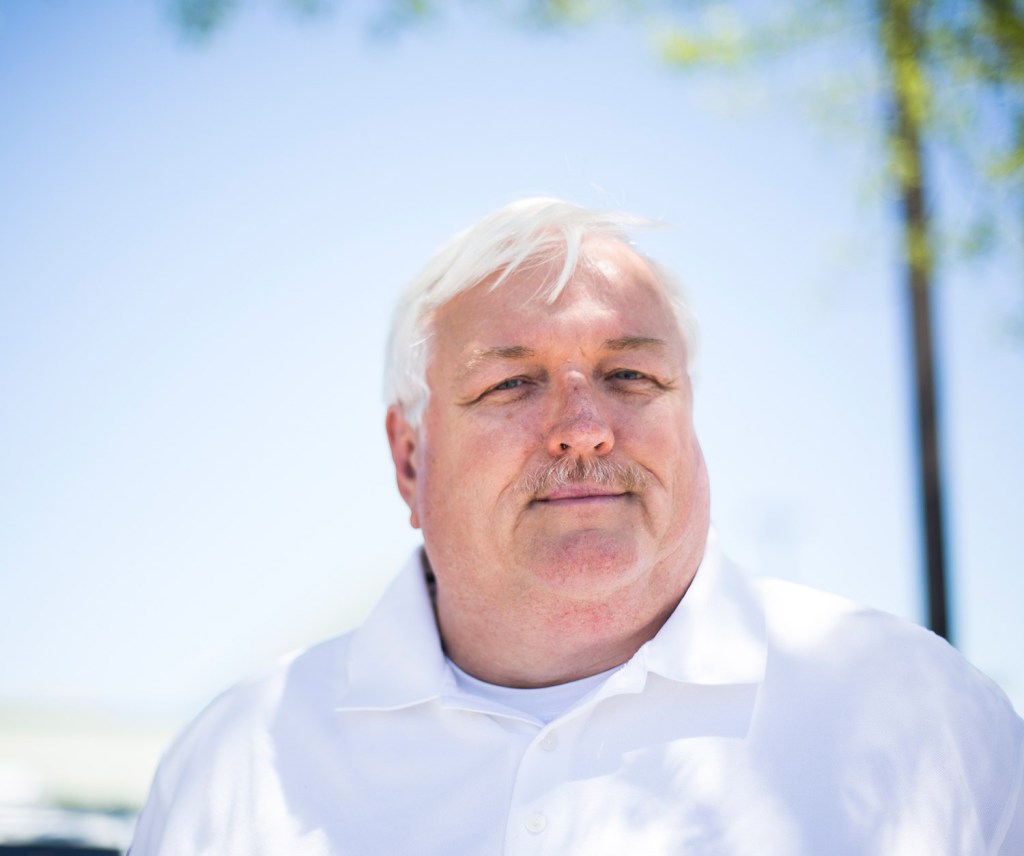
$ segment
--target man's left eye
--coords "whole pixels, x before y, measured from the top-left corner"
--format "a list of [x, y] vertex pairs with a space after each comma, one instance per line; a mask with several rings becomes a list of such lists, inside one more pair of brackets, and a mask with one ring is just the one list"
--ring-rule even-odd
[[645, 376], [640, 372], [633, 370], [620, 370], [612, 373], [611, 378], [621, 380], [637, 380], [644, 379]]

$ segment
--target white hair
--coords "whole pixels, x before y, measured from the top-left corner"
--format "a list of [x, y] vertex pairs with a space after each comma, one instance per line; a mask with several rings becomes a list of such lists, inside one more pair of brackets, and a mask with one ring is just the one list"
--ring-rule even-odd
[[[406, 420], [417, 427], [430, 394], [426, 373], [435, 312], [458, 295], [488, 280], [491, 291], [498, 288], [517, 272], [524, 272], [562, 261], [559, 276], [544, 283], [535, 295], [553, 303], [569, 282], [584, 253], [583, 242], [592, 238], [610, 238], [631, 246], [628, 231], [654, 225], [652, 221], [627, 214], [597, 211], [553, 198], [527, 198], [500, 208], [473, 226], [461, 232], [443, 245], [406, 289], [393, 314], [386, 359], [384, 394], [387, 405], [399, 405]], [[671, 277], [658, 265], [645, 257], [672, 304], [690, 364], [695, 356], [698, 336], [696, 318]]]

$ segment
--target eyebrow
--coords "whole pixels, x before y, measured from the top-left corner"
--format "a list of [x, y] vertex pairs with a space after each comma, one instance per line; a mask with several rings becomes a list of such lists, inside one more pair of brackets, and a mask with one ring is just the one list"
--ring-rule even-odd
[[468, 373], [488, 362], [504, 360], [521, 360], [533, 357], [537, 354], [534, 349], [520, 345], [512, 345], [475, 349], [466, 364], [464, 370]]
[[666, 340], [653, 337], [641, 336], [626, 336], [624, 337], [607, 340], [603, 343], [603, 347], [608, 350], [615, 351], [628, 351], [649, 348], [663, 348], [667, 346]]
[[[469, 374], [488, 362], [525, 360], [536, 356], [536, 350], [522, 345], [512, 345], [475, 349], [462, 370], [464, 374]], [[643, 336], [626, 336], [603, 341], [602, 346], [606, 350], [621, 352], [651, 348], [663, 348], [667, 346], [666, 342], [659, 338]]]

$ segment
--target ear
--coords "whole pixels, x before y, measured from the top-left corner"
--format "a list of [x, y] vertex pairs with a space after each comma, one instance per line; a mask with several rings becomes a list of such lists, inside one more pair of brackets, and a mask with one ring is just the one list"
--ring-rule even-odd
[[386, 430], [395, 468], [396, 480], [399, 491], [410, 510], [410, 524], [415, 528], [420, 528], [420, 523], [417, 511], [417, 485], [420, 447], [418, 433], [405, 418], [398, 406], [393, 405], [388, 408], [386, 419]]

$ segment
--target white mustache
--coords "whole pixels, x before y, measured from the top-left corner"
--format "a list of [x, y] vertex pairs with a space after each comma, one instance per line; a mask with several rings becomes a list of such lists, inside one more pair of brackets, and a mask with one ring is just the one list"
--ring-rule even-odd
[[534, 500], [550, 494], [559, 488], [573, 484], [586, 484], [610, 487], [624, 493], [638, 492], [647, 486], [650, 479], [647, 471], [635, 464], [624, 464], [601, 458], [584, 459], [566, 457], [556, 459], [535, 472], [521, 477], [515, 485], [516, 493]]

